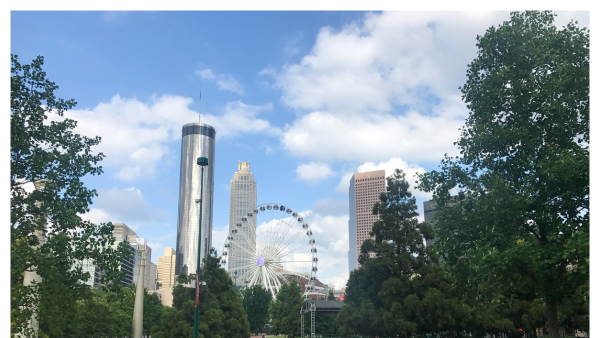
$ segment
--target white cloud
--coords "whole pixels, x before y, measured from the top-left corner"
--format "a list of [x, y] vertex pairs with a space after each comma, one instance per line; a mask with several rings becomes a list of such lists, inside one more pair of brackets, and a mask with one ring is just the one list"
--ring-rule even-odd
[[[142, 102], [136, 99], [126, 99], [116, 95], [107, 102], [101, 103], [92, 109], [65, 111], [65, 117], [76, 120], [78, 124], [75, 132], [91, 137], [98, 135], [102, 137], [101, 143], [92, 149], [97, 152], [102, 152], [107, 156], [101, 163], [102, 167], [115, 169], [115, 178], [126, 181], [132, 181], [145, 176], [152, 176], [155, 172], [157, 164], [169, 154], [173, 155], [180, 148], [172, 149], [168, 143], [181, 139], [181, 129], [184, 124], [197, 121], [198, 117], [197, 112], [188, 108], [193, 101], [191, 98], [171, 95], [154, 96], [147, 102]], [[202, 114], [202, 122], [213, 125], [217, 132], [217, 139], [224, 137], [234, 137], [244, 133], [263, 133], [269, 135], [278, 135], [279, 129], [270, 126], [268, 121], [255, 117], [262, 111], [271, 109], [271, 104], [260, 106], [249, 105], [238, 101], [229, 103], [217, 114]], [[52, 113], [50, 118], [55, 120], [60, 118]]]
[[88, 213], [81, 215], [82, 219], [89, 220], [95, 223], [113, 222], [114, 223], [124, 223], [134, 230], [142, 227], [153, 226], [164, 226], [167, 222], [167, 212], [161, 209], [153, 208], [146, 202], [140, 190], [131, 186], [130, 188], [121, 189], [115, 188], [107, 190], [103, 189], [98, 190], [98, 196], [92, 207]]
[[340, 116], [327, 112], [312, 112], [296, 120], [282, 135], [280, 139], [286, 149], [292, 154], [299, 157], [307, 157], [321, 161], [382, 161], [394, 157], [400, 157], [412, 162], [421, 161], [436, 161], [442, 158], [444, 153], [455, 154], [456, 150], [452, 143], [459, 138], [459, 128], [463, 126], [467, 112], [465, 108], [460, 106], [459, 97], [453, 103], [448, 102], [434, 110], [434, 115], [424, 115], [411, 111], [399, 116], [389, 114], [357, 116]]
[[222, 90], [229, 91], [242, 95], [244, 94], [244, 86], [238, 82], [235, 78], [230, 75], [222, 74], [215, 74], [212, 70], [207, 68], [208, 69], [199, 70], [195, 72], [201, 79], [208, 80], [216, 82], [217, 86]]
[[202, 114], [202, 122], [212, 125], [217, 130], [217, 137], [232, 137], [242, 133], [260, 133], [275, 136], [281, 133], [279, 128], [271, 126], [269, 121], [255, 117], [263, 111], [271, 110], [272, 106], [270, 103], [262, 106], [257, 106], [245, 104], [240, 101], [226, 103], [223, 114], [219, 116]]
[[[329, 27], [322, 28], [311, 51], [297, 63], [286, 64], [278, 72], [268, 66], [260, 73], [274, 77], [275, 85], [282, 90], [282, 102], [298, 111], [299, 117], [287, 127], [281, 137], [282, 144], [292, 155], [318, 161], [384, 161], [393, 157], [399, 157], [410, 162], [425, 161], [439, 161], [445, 153], [457, 153], [452, 144], [459, 137], [458, 128], [462, 126], [468, 113], [457, 88], [465, 83], [467, 65], [477, 56], [476, 36], [483, 34], [491, 26], [496, 26], [509, 18], [509, 12], [390, 12], [366, 14], [362, 20], [351, 23], [336, 31]], [[567, 22], [569, 17], [575, 17], [583, 25], [589, 25], [589, 12], [560, 13], [556, 22]]]
[[306, 222], [309, 224], [317, 245], [318, 255], [318, 269], [317, 278], [321, 281], [327, 283], [335, 283], [337, 288], [345, 285], [349, 275], [348, 266], [348, 248], [349, 250], [348, 222], [349, 218], [347, 214], [338, 216], [334, 216], [327, 214], [316, 213], [312, 211], [304, 211], [302, 213]]
[[298, 179], [302, 181], [306, 182], [310, 184], [315, 184], [335, 174], [330, 168], [328, 164], [311, 162], [307, 164], [302, 164], [297, 167], [296, 171]]
[[[392, 158], [386, 162], [381, 162], [377, 164], [372, 162], [367, 162], [357, 167], [355, 172], [358, 173], [384, 169], [385, 171], [386, 177], [390, 176], [394, 173], [395, 169], [400, 169], [404, 171], [406, 175], [406, 178], [410, 185], [410, 189], [413, 195], [429, 199], [432, 197], [431, 193], [426, 193], [416, 189], [416, 181], [415, 174], [422, 174], [426, 171], [421, 167], [415, 164], [410, 164], [400, 158]], [[345, 173], [335, 190], [338, 192], [347, 194], [349, 190], [349, 181], [353, 174], [354, 173]]]

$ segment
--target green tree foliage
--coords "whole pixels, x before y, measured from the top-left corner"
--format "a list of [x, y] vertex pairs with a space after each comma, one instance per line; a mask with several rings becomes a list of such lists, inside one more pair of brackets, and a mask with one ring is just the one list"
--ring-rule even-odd
[[327, 300], [335, 300], [335, 296], [332, 290], [329, 290], [327, 298]]
[[468, 309], [455, 298], [451, 298], [448, 278], [439, 266], [432, 266], [432, 259], [425, 248], [424, 239], [432, 239], [432, 229], [428, 223], [418, 223], [415, 199], [409, 191], [409, 185], [402, 171], [397, 169], [393, 175], [387, 178], [387, 188], [373, 208], [373, 214], [379, 216], [379, 220], [374, 223], [371, 234], [375, 239], [365, 241], [361, 247], [359, 261], [362, 267], [351, 272], [347, 285], [345, 303], [338, 315], [337, 322], [342, 333], [347, 336], [358, 335], [393, 337], [408, 337], [415, 334], [434, 333], [445, 331], [462, 330], [468, 317]]
[[[241, 298], [237, 296], [231, 279], [226, 271], [220, 267], [220, 259], [212, 247], [209, 255], [203, 261], [203, 265], [200, 273], [201, 279], [208, 285], [204, 286], [200, 285], [199, 296], [199, 332], [198, 337], [223, 338], [247, 338], [250, 334], [248, 320], [243, 308]], [[165, 338], [189, 338], [193, 336], [193, 329], [195, 306], [195, 283], [190, 279], [196, 276], [180, 276], [177, 281], [192, 282], [193, 288], [178, 284], [173, 289], [173, 308], [167, 308], [161, 317], [160, 326], [152, 328], [152, 337]]]
[[[461, 89], [470, 113], [457, 144], [461, 155], [455, 158], [445, 157], [439, 170], [420, 176], [419, 188], [433, 193], [438, 212], [435, 216], [439, 248], [450, 266], [459, 286], [473, 299], [483, 299], [488, 290], [494, 291], [493, 301], [512, 306], [519, 300], [544, 302], [550, 336], [558, 338], [560, 319], [570, 317], [558, 311], [570, 308], [566, 303], [585, 304], [582, 289], [589, 281], [589, 31], [571, 23], [559, 30], [554, 24], [554, 15], [550, 12], [511, 13], [510, 20], [497, 27], [490, 27], [484, 35], [477, 38], [478, 56], [468, 67], [466, 83]], [[460, 190], [458, 206], [447, 207], [452, 187]], [[588, 309], [580, 309], [579, 313], [584, 317]], [[582, 328], [588, 324], [575, 324]], [[571, 315], [571, 323], [577, 322]]]
[[77, 314], [75, 318], [69, 318], [71, 328], [77, 328], [78, 333], [77, 337], [86, 338], [117, 337], [125, 337], [130, 335], [132, 322], [135, 291], [132, 287], [123, 287], [118, 290], [108, 291], [100, 289], [92, 291], [92, 297], [78, 304]]
[[269, 310], [272, 326], [269, 332], [271, 334], [283, 334], [290, 338], [296, 337], [300, 336], [300, 309], [302, 306], [304, 301], [301, 292], [301, 287], [295, 279], [290, 282], [284, 283], [279, 290], [274, 301], [272, 301]]
[[269, 318], [269, 308], [272, 298], [271, 293], [265, 288], [260, 285], [255, 285], [243, 292], [244, 300], [243, 300], [248, 318], [251, 331], [257, 331], [264, 327]]
[[146, 289], [144, 289], [144, 299], [143, 322], [143, 335], [150, 337], [152, 329], [160, 326], [160, 320], [163, 314], [165, 306], [161, 302], [156, 293], [148, 293]]
[[[90, 289], [81, 281], [89, 277], [78, 267], [73, 268], [73, 262], [89, 259], [95, 262], [105, 273], [106, 282], [123, 277], [118, 268], [127, 248], [120, 246], [118, 250], [113, 250], [112, 223], [97, 225], [81, 219], [79, 215], [89, 211], [89, 206], [97, 191], [85, 188], [80, 178], [86, 175], [99, 175], [103, 169], [96, 164], [105, 156], [101, 153], [94, 155], [90, 149], [101, 141], [99, 137], [89, 138], [72, 132], [78, 123], [74, 120], [61, 118], [65, 111], [74, 107], [75, 101], [56, 98], [54, 93], [59, 87], [46, 78], [46, 74], [42, 69], [43, 57], [39, 56], [29, 65], [21, 65], [16, 55], [11, 55], [11, 183], [11, 332], [31, 335], [25, 331], [29, 319], [38, 307], [41, 335], [65, 337], [73, 335], [68, 325], [77, 308], [77, 302], [90, 297]], [[43, 278], [41, 283], [23, 287], [24, 271], [34, 271]], [[29, 191], [27, 187], [41, 180], [47, 180], [44, 189]], [[37, 235], [46, 237], [42, 244]]]

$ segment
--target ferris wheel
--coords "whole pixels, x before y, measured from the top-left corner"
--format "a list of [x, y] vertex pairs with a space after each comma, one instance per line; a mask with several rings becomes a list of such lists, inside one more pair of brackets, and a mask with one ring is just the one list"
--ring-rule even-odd
[[252, 211], [247, 213], [235, 226], [231, 226], [222, 253], [222, 263], [228, 270], [232, 277], [243, 279], [241, 284], [245, 287], [260, 285], [269, 290], [274, 298], [283, 283], [288, 281], [290, 276], [296, 276], [306, 279], [304, 295], [319, 294], [315, 287], [318, 258], [315, 240], [309, 225], [304, 220], [302, 215], [290, 208], [280, 204], [269, 203], [256, 206]]

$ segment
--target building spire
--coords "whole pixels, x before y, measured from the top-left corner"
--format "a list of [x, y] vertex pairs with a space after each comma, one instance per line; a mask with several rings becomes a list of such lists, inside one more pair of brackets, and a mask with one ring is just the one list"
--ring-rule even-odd
[[201, 123], [201, 92], [200, 90], [200, 94], [199, 109], [199, 123]]

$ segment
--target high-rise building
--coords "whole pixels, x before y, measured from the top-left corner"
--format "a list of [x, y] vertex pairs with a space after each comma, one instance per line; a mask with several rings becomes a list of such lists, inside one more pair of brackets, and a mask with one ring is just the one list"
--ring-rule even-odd
[[157, 265], [152, 262], [149, 263], [150, 277], [148, 291], [156, 291], [157, 289]]
[[[234, 173], [233, 178], [230, 182], [230, 204], [229, 233], [235, 237], [235, 243], [239, 243], [240, 247], [235, 245], [228, 250], [228, 270], [239, 286], [244, 283], [244, 276], [247, 271], [247, 266], [249, 262], [248, 254], [244, 249], [250, 250], [255, 244], [256, 238], [252, 235], [256, 231], [249, 231], [243, 227], [256, 226], [254, 222], [242, 222], [242, 217], [250, 218], [255, 216], [248, 216], [248, 213], [252, 212], [257, 202], [257, 184], [250, 169], [250, 162], [238, 162], [238, 171]], [[243, 231], [236, 234], [231, 234], [231, 230], [240, 228]]]
[[164, 247], [164, 256], [158, 256], [158, 274], [157, 281], [159, 290], [162, 290], [168, 287], [173, 287], [175, 280], [175, 276], [176, 254], [175, 250], [169, 247]]
[[[214, 175], [215, 151], [215, 140], [216, 130], [211, 126], [200, 123], [190, 123], [183, 126], [182, 131], [181, 163], [180, 172], [178, 219], [176, 249], [176, 274], [183, 272], [187, 274], [196, 272], [198, 250], [200, 250], [200, 256], [201, 262], [207, 255], [211, 246]], [[196, 164], [199, 157], [204, 157], [208, 159], [208, 166], [204, 167], [202, 206], [202, 224], [200, 249], [198, 245], [200, 210], [200, 166]]]
[[[140, 255], [138, 250], [139, 240], [141, 240], [133, 230], [123, 223], [113, 223], [114, 227], [113, 235], [115, 238], [115, 243], [111, 246], [115, 250], [121, 242], [127, 243], [127, 248], [131, 251], [131, 255], [122, 259], [119, 269], [125, 273], [125, 277], [122, 283], [123, 285], [136, 284], [139, 267], [139, 261]], [[89, 273], [90, 277], [84, 282], [92, 288], [97, 288], [102, 285], [100, 281], [103, 273], [93, 261], [87, 259], [75, 263], [76, 266], [81, 266], [83, 271]], [[150, 290], [154, 290], [151, 267], [144, 270], [144, 287]], [[151, 258], [151, 247], [145, 246], [148, 251], [147, 258], [148, 262]]]
[[379, 170], [368, 172], [358, 173], [354, 174], [350, 181], [349, 196], [350, 207], [349, 234], [349, 251], [348, 255], [349, 269], [351, 271], [360, 267], [358, 260], [358, 254], [363, 241], [369, 238], [369, 234], [372, 228], [373, 223], [377, 220], [376, 216], [372, 214], [373, 206], [379, 199], [379, 195], [386, 190], [385, 170]]
[[[433, 226], [435, 226], [435, 220], [434, 222], [433, 217], [437, 212], [437, 210], [435, 205], [433, 201], [424, 201], [423, 203], [424, 215], [424, 220], [429, 223]], [[448, 202], [448, 206], [453, 206], [458, 204], [458, 201], [457, 196], [451, 196], [450, 200]], [[426, 246], [434, 245], [435, 239], [431, 239], [433, 240], [427, 240], [426, 242]]]

